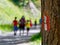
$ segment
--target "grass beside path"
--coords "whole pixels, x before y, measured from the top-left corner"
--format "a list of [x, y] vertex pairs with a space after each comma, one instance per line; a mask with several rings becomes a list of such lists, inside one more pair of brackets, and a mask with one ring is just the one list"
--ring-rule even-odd
[[33, 35], [31, 39], [32, 42], [31, 45], [41, 45], [41, 33], [39, 33], [34, 35]]
[[3, 24], [5, 25], [0, 25], [0, 30], [3, 31], [7, 31], [8, 32], [13, 31], [13, 25], [9, 24]]

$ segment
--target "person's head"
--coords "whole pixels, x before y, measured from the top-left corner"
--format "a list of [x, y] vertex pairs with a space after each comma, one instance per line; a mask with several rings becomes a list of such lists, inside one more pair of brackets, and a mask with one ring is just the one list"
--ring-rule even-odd
[[24, 15], [23, 17], [22, 15], [21, 19], [25, 19]]
[[24, 17], [23, 15], [22, 17]]
[[18, 17], [15, 17], [15, 21], [17, 18]]
[[30, 20], [27, 20], [28, 23]]

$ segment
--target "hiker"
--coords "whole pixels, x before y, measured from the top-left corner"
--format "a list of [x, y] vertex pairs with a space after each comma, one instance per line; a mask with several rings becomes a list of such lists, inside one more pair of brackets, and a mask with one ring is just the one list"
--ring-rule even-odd
[[16, 20], [17, 18], [16, 16], [14, 20], [13, 19], [14, 31], [14, 36], [15, 36], [18, 29], [17, 24], [18, 26], [18, 21]]
[[40, 18], [39, 20], [40, 30], [41, 28], [42, 22], [42, 18]]
[[42, 18], [39, 19], [39, 23], [41, 26], [42, 22]]
[[32, 22], [30, 18], [30, 27], [32, 27]]
[[37, 25], [37, 20], [34, 21], [35, 29]]
[[28, 37], [28, 33], [30, 29], [30, 20], [27, 20], [26, 23], [27, 35]]
[[21, 36], [21, 30], [23, 30], [23, 34], [24, 34], [25, 26], [25, 17], [23, 15], [22, 17], [19, 21], [19, 25], [20, 33]]

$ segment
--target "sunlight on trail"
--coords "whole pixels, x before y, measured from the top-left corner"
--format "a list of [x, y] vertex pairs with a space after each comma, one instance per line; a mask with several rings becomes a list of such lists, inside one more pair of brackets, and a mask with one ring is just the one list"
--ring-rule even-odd
[[[26, 32], [27, 34], [26, 29], [24, 35], [20, 36], [19, 35], [19, 31], [17, 31], [17, 35], [16, 36], [12, 35], [15, 33], [13, 32], [9, 32], [5, 34], [1, 34], [0, 37], [0, 42], [5, 44], [6, 42], [6, 44], [9, 43], [13, 44], [17, 43], [17, 44], [15, 45], [34, 45], [32, 44], [38, 45], [36, 44], [41, 45], [39, 44], [41, 41], [39, 39], [35, 41], [31, 42], [25, 42], [31, 38], [31, 36], [40, 32], [39, 28], [38, 30], [30, 30], [29, 32], [29, 36], [26, 36]], [[24, 42], [22, 43], [18, 43], [19, 42]], [[22, 31], [22, 33], [23, 33], [23, 32]], [[4, 41], [5, 41], [5, 42], [4, 43]]]
[[2, 32], [0, 29], [0, 34], [1, 36]]
[[36, 43], [38, 42], [30, 42], [26, 43], [28, 42], [19, 44], [16, 45], [41, 45], [41, 40], [39, 44]]

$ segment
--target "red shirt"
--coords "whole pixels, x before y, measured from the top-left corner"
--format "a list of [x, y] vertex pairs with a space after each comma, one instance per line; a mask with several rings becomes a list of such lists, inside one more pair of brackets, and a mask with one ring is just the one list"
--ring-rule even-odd
[[32, 28], [32, 21], [30, 19], [30, 25]]
[[17, 20], [14, 20], [13, 22], [14, 26], [17, 26], [18, 22], [17, 24]]

